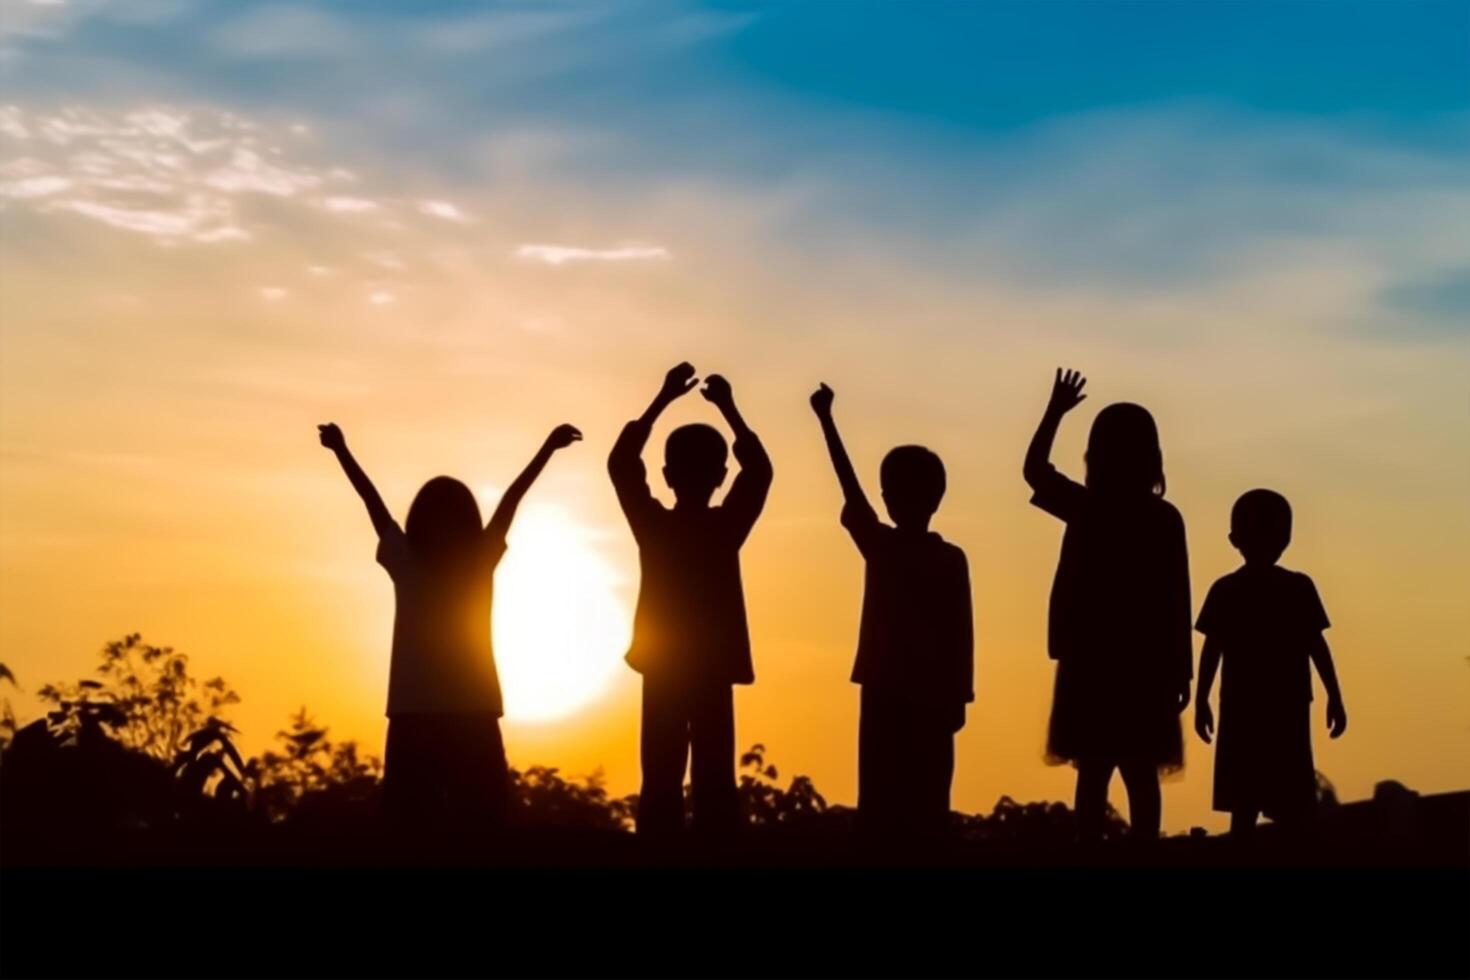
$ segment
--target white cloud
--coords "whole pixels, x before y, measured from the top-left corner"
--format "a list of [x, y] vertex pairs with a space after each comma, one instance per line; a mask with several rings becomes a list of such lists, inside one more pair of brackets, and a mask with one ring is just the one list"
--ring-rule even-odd
[[[0, 106], [0, 149], [6, 156], [0, 167], [0, 197], [19, 202], [38, 213], [66, 213], [171, 242], [220, 243], [252, 239], [249, 197], [294, 199], [342, 180], [325, 169], [293, 162], [273, 154], [273, 134], [263, 126], [227, 112], [185, 111], [160, 105], [126, 112], [106, 112], [74, 107], [51, 113], [30, 113], [18, 105]], [[328, 210], [362, 210], [378, 207], [374, 201], [329, 196]]]
[[440, 200], [426, 200], [419, 203], [419, 210], [424, 214], [450, 221], [457, 223], [470, 223], [474, 220], [453, 203]]
[[387, 305], [395, 302], [396, 298], [394, 294], [386, 290], [374, 290], [369, 293], [367, 298], [369, 303], [379, 306]]
[[375, 210], [380, 207], [378, 202], [362, 198], [342, 196], [327, 197], [322, 201], [322, 205], [326, 210], [341, 213], [359, 213]]
[[288, 290], [280, 287], [269, 286], [265, 287], [260, 287], [258, 291], [261, 297], [268, 302], [277, 302], [286, 298], [289, 294]]
[[538, 261], [555, 266], [576, 262], [617, 262], [666, 260], [671, 257], [670, 252], [663, 246], [635, 244], [629, 244], [607, 249], [599, 249], [549, 244], [523, 244], [515, 250], [516, 257]]

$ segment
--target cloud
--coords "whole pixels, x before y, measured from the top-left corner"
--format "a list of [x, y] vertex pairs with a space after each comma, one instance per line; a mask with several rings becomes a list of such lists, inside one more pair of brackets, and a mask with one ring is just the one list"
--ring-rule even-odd
[[334, 196], [323, 199], [322, 206], [329, 211], [343, 213], [358, 213], [376, 210], [380, 207], [379, 203], [372, 200], [354, 197], [340, 196]]
[[459, 208], [452, 203], [440, 200], [426, 200], [420, 202], [419, 207], [421, 213], [456, 223], [471, 223], [474, 219], [467, 215]]
[[[0, 196], [41, 214], [69, 214], [171, 243], [188, 241], [210, 244], [250, 240], [250, 199], [266, 198], [288, 201], [350, 179], [347, 172], [287, 161], [271, 130], [232, 113], [156, 106], [121, 112], [72, 107], [56, 112], [29, 112], [18, 105], [0, 106], [0, 147], [5, 155], [0, 167]], [[328, 196], [324, 206], [331, 211], [369, 210], [379, 205], [363, 198]]]
[[667, 260], [672, 256], [665, 247], [653, 245], [630, 244], [606, 249], [598, 249], [550, 244], [522, 244], [514, 252], [517, 257], [541, 262], [554, 266], [578, 262], [619, 262]]

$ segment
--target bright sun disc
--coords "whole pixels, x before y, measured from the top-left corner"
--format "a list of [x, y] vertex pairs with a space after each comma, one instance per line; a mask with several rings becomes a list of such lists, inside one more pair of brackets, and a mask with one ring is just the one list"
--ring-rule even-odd
[[576, 523], [555, 505], [526, 505], [521, 508], [509, 536], [510, 546], [497, 572], [493, 624], [494, 649], [508, 719], [523, 721], [547, 721], [563, 718], [594, 699], [605, 690], [625, 652], [630, 632], [630, 615], [618, 593], [621, 579], [616, 569], [590, 544], [594, 533]]

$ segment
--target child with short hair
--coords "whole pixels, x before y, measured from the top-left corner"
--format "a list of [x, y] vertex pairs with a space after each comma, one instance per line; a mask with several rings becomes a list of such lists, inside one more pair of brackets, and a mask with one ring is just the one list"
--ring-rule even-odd
[[695, 829], [729, 833], [739, 822], [735, 772], [733, 685], [754, 683], [739, 554], [766, 502], [773, 469], [765, 450], [736, 407], [729, 383], [719, 375], [709, 375], [701, 394], [718, 409], [734, 434], [733, 454], [742, 467], [721, 505], [711, 505], [711, 497], [726, 479], [728, 448], [721, 433], [709, 425], [684, 425], [671, 433], [666, 443], [664, 475], [677, 500], [673, 508], [664, 507], [650, 492], [641, 456], [657, 417], [673, 402], [699, 385], [693, 366], [683, 362], [669, 371], [660, 390], [642, 416], [626, 424], [608, 458], [608, 472], [639, 549], [641, 581], [627, 663], [644, 677], [640, 752], [643, 775], [636, 829], [646, 835], [682, 830], [684, 819], [682, 784], [686, 763], [690, 766]]
[[1246, 562], [1211, 586], [1195, 626], [1206, 638], [1200, 665], [1195, 725], [1199, 737], [1209, 744], [1216, 725], [1209, 698], [1217, 671], [1224, 664], [1220, 698], [1219, 741], [1215, 751], [1214, 809], [1231, 814], [1231, 834], [1249, 834], [1262, 813], [1279, 822], [1300, 823], [1309, 816], [1315, 804], [1316, 783], [1310, 733], [1311, 665], [1315, 665], [1328, 696], [1326, 715], [1331, 739], [1344, 733], [1347, 719], [1333, 659], [1323, 632], [1330, 624], [1312, 578], [1276, 564], [1291, 539], [1292, 513], [1288, 500], [1272, 490], [1256, 489], [1241, 496], [1232, 508], [1229, 538]]
[[832, 416], [833, 391], [824, 383], [811, 397], [844, 497], [841, 521], [865, 560], [865, 583], [858, 647], [851, 680], [861, 686], [858, 817], [865, 830], [881, 833], [942, 832], [948, 822], [954, 765], [954, 736], [964, 726], [966, 705], [973, 701], [973, 613], [968, 567], [964, 551], [928, 528], [947, 488], [943, 462], [932, 451], [917, 445], [898, 446], [886, 455], [880, 469], [881, 493], [893, 525], [883, 524], [867, 499]]

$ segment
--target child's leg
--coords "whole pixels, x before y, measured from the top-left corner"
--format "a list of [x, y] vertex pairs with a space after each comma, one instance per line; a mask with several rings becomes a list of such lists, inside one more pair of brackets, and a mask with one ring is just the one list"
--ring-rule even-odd
[[726, 683], [700, 691], [690, 718], [691, 768], [695, 829], [702, 832], [728, 833], [738, 827], [740, 819], [735, 779], [735, 745], [733, 703], [733, 689]]
[[1157, 767], [1150, 762], [1125, 762], [1119, 767], [1126, 787], [1129, 801], [1131, 834], [1136, 838], [1146, 840], [1155, 840], [1160, 836], [1161, 822], [1161, 793]]
[[456, 743], [453, 759], [451, 806], [456, 823], [479, 830], [502, 825], [508, 812], [509, 794], [508, 768], [499, 720], [489, 713], [467, 713], [456, 720]]
[[636, 829], [641, 834], [665, 834], [681, 831], [684, 823], [683, 781], [689, 746], [687, 711], [685, 697], [679, 685], [644, 677], [640, 739], [640, 755], [642, 774]]
[[1076, 793], [1074, 805], [1079, 840], [1085, 843], [1094, 842], [1101, 839], [1103, 835], [1108, 789], [1115, 764], [1110, 760], [1078, 760]]
[[[891, 835], [901, 829], [905, 810], [919, 804], [906, 791], [910, 774], [905, 770], [914, 762], [906, 739], [907, 731], [892, 701], [868, 687], [863, 687], [861, 697], [859, 745], [858, 818], [862, 831], [880, 835]], [[916, 781], [921, 789], [924, 783], [920, 772]]]
[[1257, 810], [1252, 809], [1248, 810], [1236, 810], [1231, 812], [1230, 836], [1243, 838], [1249, 836], [1254, 832], [1259, 815]]
[[385, 749], [383, 793], [384, 809], [390, 822], [400, 829], [422, 828], [432, 823], [441, 803], [442, 789], [437, 778], [440, 766], [433, 752], [432, 717], [410, 715], [390, 719]]

